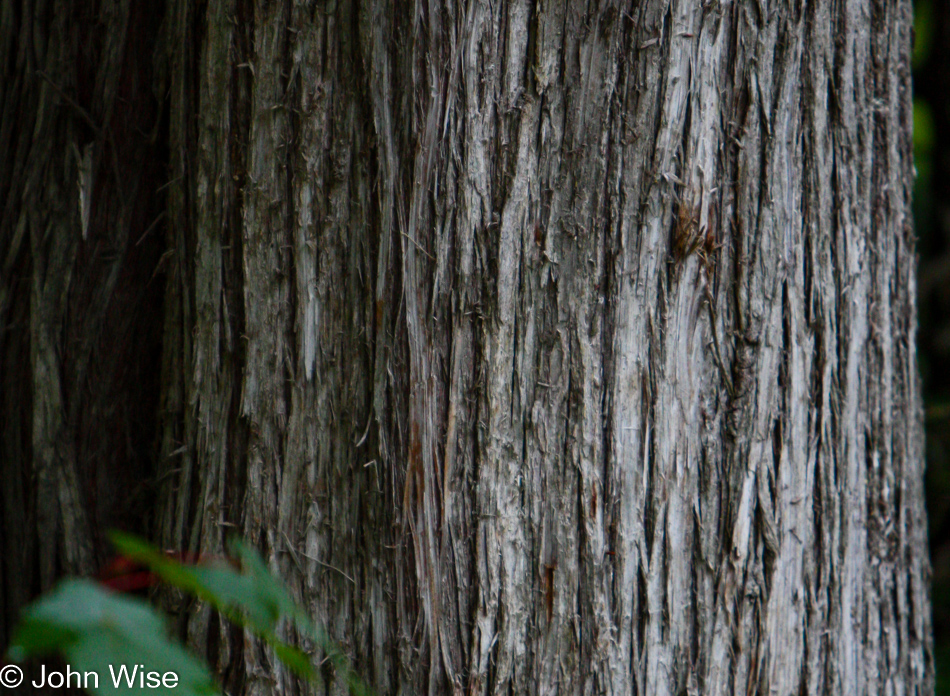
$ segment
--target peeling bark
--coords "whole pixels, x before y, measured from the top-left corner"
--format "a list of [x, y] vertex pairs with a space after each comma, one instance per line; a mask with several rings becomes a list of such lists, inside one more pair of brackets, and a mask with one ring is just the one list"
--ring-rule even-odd
[[[229, 1], [213, 3], [169, 2], [153, 70], [168, 98], [168, 172], [156, 532], [164, 545], [217, 552], [234, 531], [250, 538], [380, 693], [830, 694], [933, 693], [920, 396], [914, 356], [915, 266], [910, 201], [909, 2], [787, 4], [737, 3], [470, 3], [466, 5]], [[231, 694], [294, 693], [301, 689], [261, 648], [208, 613], [182, 611], [190, 642], [210, 655]], [[46, 418], [33, 427], [33, 459], [52, 441]], [[56, 308], [33, 288], [31, 317]], [[34, 388], [34, 415], [56, 394]], [[42, 332], [28, 348], [42, 368]], [[27, 311], [0, 299], [3, 317]], [[344, 693], [328, 672], [327, 692]]]

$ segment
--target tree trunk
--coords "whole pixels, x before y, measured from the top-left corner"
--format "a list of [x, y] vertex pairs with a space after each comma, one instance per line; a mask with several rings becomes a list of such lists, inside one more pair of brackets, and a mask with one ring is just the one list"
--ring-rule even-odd
[[63, 573], [90, 573], [102, 561], [103, 530], [114, 525], [142, 529], [143, 500], [153, 497], [141, 482], [154, 466], [153, 446], [158, 384], [153, 366], [161, 352], [161, 328], [146, 311], [160, 301], [163, 287], [151, 277], [164, 243], [158, 234], [143, 235], [161, 214], [161, 201], [155, 190], [165, 179], [159, 113], [152, 91], [154, 25], [161, 21], [162, 7], [132, 2], [104, 3], [102, 7], [62, 0], [11, 2], [0, 0], [0, 339], [0, 647], [5, 648], [19, 608]]
[[[91, 514], [83, 482], [107, 464], [62, 455], [116, 416], [83, 409], [115, 398], [137, 408], [157, 398], [149, 463], [156, 483], [153, 532], [163, 545], [217, 553], [234, 532], [254, 543], [380, 694], [928, 694], [932, 685], [920, 395], [914, 355], [915, 321], [908, 1], [811, 5], [747, 3], [479, 3], [266, 3], [170, 1], [155, 44], [131, 41], [134, 12], [116, 26], [141, 64], [109, 69], [152, 80], [168, 124], [142, 109], [135, 122], [168, 164], [167, 181], [152, 181], [106, 105], [69, 96], [70, 80], [2, 85], [38, 101], [35, 110], [3, 115], [41, 155], [22, 156], [5, 129], [3, 159], [42, 171], [44, 190], [10, 180], [0, 239], [25, 241], [5, 256], [0, 317], [25, 329], [0, 334], [6, 393], [31, 398], [32, 414], [6, 396], [4, 461], [39, 512], [54, 480], [61, 510], [55, 529], [41, 515], [23, 532], [42, 571], [51, 534], [78, 559], [57, 569], [85, 569], [105, 513]], [[160, 393], [128, 377], [95, 384], [62, 329], [80, 300], [103, 316], [162, 327], [124, 358], [144, 366], [151, 351], [161, 350]], [[263, 649], [208, 613], [182, 609], [189, 642], [211, 658], [230, 694], [292, 693], [300, 689]], [[76, 270], [101, 239], [125, 253], [114, 268], [143, 297], [164, 274], [164, 304], [122, 305], [111, 275]], [[91, 116], [99, 171], [87, 238], [76, 200], [84, 116]], [[132, 263], [136, 233], [114, 231], [120, 220], [162, 242]], [[86, 343], [109, 343], [113, 325], [84, 323]], [[10, 565], [4, 567], [5, 602], [22, 602]], [[140, 181], [149, 215], [133, 211], [130, 181]], [[7, 3], [3, 22], [40, 23]], [[6, 491], [4, 533], [17, 509]], [[32, 379], [11, 368], [30, 357]], [[95, 79], [95, 95], [120, 89]], [[44, 118], [58, 129], [37, 141]], [[330, 694], [345, 689], [326, 672]]]

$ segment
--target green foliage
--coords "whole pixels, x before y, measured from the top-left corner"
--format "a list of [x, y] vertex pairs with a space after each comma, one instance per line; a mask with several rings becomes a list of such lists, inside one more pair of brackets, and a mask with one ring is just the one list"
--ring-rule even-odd
[[[16, 661], [52, 653], [60, 653], [73, 670], [100, 674], [98, 693], [122, 694], [141, 693], [141, 688], [114, 688], [108, 667], [144, 665], [146, 670], [179, 675], [175, 696], [201, 696], [218, 693], [206, 666], [169, 639], [164, 619], [146, 602], [111, 593], [90, 580], [69, 579], [25, 609], [11, 645], [10, 658]], [[144, 565], [169, 584], [197, 597], [270, 645], [279, 659], [301, 678], [314, 681], [318, 676], [307, 654], [276, 637], [278, 628], [284, 620], [325, 652], [353, 694], [368, 695], [368, 691], [349, 666], [341, 652], [292, 599], [284, 587], [268, 571], [260, 556], [242, 542], [233, 542], [231, 551], [241, 570], [226, 563], [210, 566], [189, 566], [173, 560], [141, 540], [124, 534], [113, 534], [113, 542], [120, 553]], [[161, 689], [149, 689], [149, 693], [166, 693]]]
[[68, 579], [59, 584], [52, 592], [36, 601], [25, 610], [13, 638], [9, 654], [14, 661], [55, 652], [61, 654], [70, 666], [82, 673], [89, 671], [99, 674], [99, 688], [93, 692], [126, 695], [141, 694], [137, 681], [133, 688], [122, 680], [116, 688], [110, 677], [110, 666], [116, 671], [124, 664], [130, 670], [137, 665], [145, 665], [147, 670], [161, 673], [172, 672], [178, 676], [178, 684], [174, 690], [148, 689], [151, 693], [196, 696], [215, 694], [217, 690], [207, 668], [183, 648], [169, 640], [164, 619], [146, 603], [109, 592], [93, 581], [80, 579]]

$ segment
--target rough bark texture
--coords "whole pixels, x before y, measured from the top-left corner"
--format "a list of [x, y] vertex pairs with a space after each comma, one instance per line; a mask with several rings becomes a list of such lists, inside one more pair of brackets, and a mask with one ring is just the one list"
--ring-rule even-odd
[[162, 296], [161, 281], [150, 282], [163, 245], [160, 235], [143, 236], [162, 213], [156, 190], [164, 178], [157, 103], [151, 92], [155, 24], [161, 20], [163, 8], [134, 2], [105, 3], [102, 7], [63, 0], [10, 2], [0, 2], [0, 459], [0, 646], [5, 646], [20, 607], [64, 573], [90, 573], [101, 561], [103, 530], [111, 526], [141, 527], [146, 490], [142, 475], [154, 467], [153, 440], [158, 385], [153, 366], [160, 353], [161, 327], [141, 310]]
[[[167, 7], [151, 70], [168, 112], [164, 306], [158, 422], [156, 534], [164, 545], [217, 552], [234, 531], [255, 543], [381, 694], [926, 694], [932, 691], [920, 399], [914, 356], [915, 266], [910, 208], [909, 3], [564, 2], [326, 3], [175, 2]], [[28, 321], [32, 339], [2, 337], [6, 394], [32, 394], [32, 421], [6, 422], [4, 462], [24, 480], [47, 465], [49, 442], [67, 441], [56, 393], [37, 381], [63, 344], [45, 334], [44, 311], [62, 320], [74, 286], [15, 285], [5, 270], [0, 306], [4, 322]], [[263, 650], [206, 612], [182, 614], [190, 643], [209, 654], [230, 693], [289, 693], [299, 689]], [[44, 139], [44, 170], [64, 180], [37, 201], [9, 184], [4, 216], [66, 210], [51, 247], [73, 269], [80, 236], [66, 132]], [[48, 264], [36, 241], [3, 263], [36, 274]], [[65, 130], [82, 122], [59, 97], [47, 93]], [[118, 193], [98, 190], [95, 210], [122, 213]], [[33, 384], [9, 366], [27, 355], [33, 357]], [[59, 539], [87, 539], [63, 517]], [[38, 241], [44, 228], [27, 216], [24, 228]], [[96, 141], [108, 163], [110, 143], [104, 129]], [[1, 239], [19, 239], [5, 216]], [[344, 689], [327, 673], [328, 692]]]

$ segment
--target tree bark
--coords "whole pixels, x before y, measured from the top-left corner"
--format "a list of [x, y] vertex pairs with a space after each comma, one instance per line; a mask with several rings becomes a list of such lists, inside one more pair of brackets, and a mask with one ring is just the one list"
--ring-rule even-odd
[[[908, 2], [786, 3], [466, 3], [267, 3], [170, 1], [144, 75], [166, 100], [168, 176], [148, 193], [162, 205], [164, 245], [148, 258], [165, 274], [163, 310], [150, 312], [162, 358], [155, 430], [155, 534], [165, 546], [218, 553], [233, 532], [252, 540], [379, 693], [829, 694], [932, 693], [920, 392], [914, 356], [915, 300]], [[32, 421], [21, 415], [4, 456], [23, 481], [43, 470], [70, 471], [49, 453], [83, 436], [62, 414], [92, 398], [77, 389], [65, 399], [40, 379], [63, 353], [64, 299], [75, 296], [75, 276], [17, 287], [5, 272], [0, 307], [4, 322], [30, 321], [30, 339], [4, 332], [3, 360], [32, 359], [32, 383], [5, 367], [5, 383], [32, 398]], [[209, 655], [230, 694], [293, 693], [301, 689], [262, 648], [207, 612], [181, 608], [189, 643]], [[83, 113], [47, 91], [61, 124], [41, 162], [62, 181], [38, 200], [11, 186], [6, 199], [33, 239], [7, 262], [36, 275], [48, 265], [35, 215], [72, 201], [78, 173], [64, 164]], [[71, 270], [83, 248], [81, 216], [72, 207], [49, 242]], [[103, 126], [93, 140], [122, 182], [135, 160]], [[94, 210], [129, 216], [115, 185], [96, 189]], [[94, 533], [63, 515], [58, 537], [83, 550]], [[38, 522], [28, 534], [41, 545], [52, 532]], [[3, 220], [2, 240], [16, 239], [17, 226]], [[345, 689], [326, 672], [328, 693]], [[144, 293], [147, 272], [131, 284]]]
[[64, 573], [91, 573], [102, 559], [103, 530], [114, 525], [142, 529], [142, 500], [151, 497], [142, 481], [154, 466], [153, 445], [158, 384], [151, 366], [161, 352], [160, 329], [145, 312], [162, 295], [161, 283], [151, 280], [163, 244], [160, 235], [142, 236], [161, 215], [160, 197], [154, 193], [164, 178], [159, 113], [152, 91], [152, 51], [157, 43], [153, 25], [161, 20], [163, 8], [124, 2], [95, 5], [52, 0], [48, 2], [0, 2], [0, 296], [0, 616], [0, 646], [6, 646], [20, 607]]

